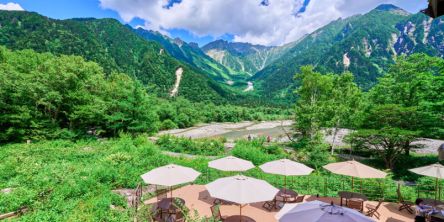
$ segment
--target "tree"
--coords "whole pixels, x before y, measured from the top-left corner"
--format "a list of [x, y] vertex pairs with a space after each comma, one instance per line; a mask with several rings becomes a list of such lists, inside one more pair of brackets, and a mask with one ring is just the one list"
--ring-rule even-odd
[[296, 128], [301, 132], [303, 136], [312, 138], [321, 127], [333, 127], [333, 144], [331, 147], [331, 153], [334, 153], [334, 147], [336, 136], [340, 127], [354, 128], [358, 126], [363, 116], [363, 108], [365, 104], [361, 91], [358, 86], [354, 83], [354, 78], [352, 74], [348, 72], [339, 75], [329, 74], [324, 75], [314, 72], [312, 66], [301, 67], [301, 74], [297, 74], [296, 78], [300, 80], [301, 86], [296, 92], [298, 96], [298, 101], [296, 107]]
[[404, 150], [405, 144], [409, 144], [414, 141], [417, 136], [415, 132], [403, 130], [398, 128], [383, 128], [378, 130], [369, 129], [359, 130], [351, 134], [347, 138], [348, 142], [353, 145], [354, 148], [358, 149], [362, 149], [374, 152], [379, 155], [384, 162], [386, 168], [393, 169], [397, 159], [398, 159]]
[[336, 136], [340, 127], [345, 127], [354, 129], [358, 125], [362, 119], [363, 115], [363, 109], [365, 104], [365, 100], [359, 87], [355, 83], [353, 73], [347, 72], [340, 75], [335, 75], [333, 78], [333, 84], [331, 96], [325, 104], [329, 107], [324, 109], [329, 111], [328, 118], [326, 126], [333, 127], [333, 142], [331, 148], [331, 153], [333, 156], [334, 153]]
[[444, 59], [437, 57], [432, 57], [422, 54], [415, 54], [408, 57], [400, 57], [385, 76], [381, 77], [378, 84], [370, 91], [369, 95], [372, 102], [377, 105], [392, 104], [415, 110], [416, 115], [420, 115], [422, 119], [415, 127], [421, 131], [421, 136], [427, 137], [444, 138], [444, 93], [442, 93], [444, 89]]
[[[417, 107], [410, 107], [406, 108], [399, 105], [393, 104], [388, 104], [386, 105], [375, 105], [370, 109], [368, 110], [367, 115], [363, 123], [362, 128], [369, 129], [373, 129], [378, 130], [386, 128], [394, 128], [402, 130], [405, 132], [409, 132], [413, 135], [417, 135], [417, 136], [421, 134], [421, 125], [426, 118], [422, 114], [421, 112], [418, 112]], [[408, 157], [411, 148], [410, 141], [406, 140], [403, 146], [404, 152]]]
[[307, 150], [308, 154], [308, 162], [317, 170], [318, 170], [323, 166], [329, 163], [330, 161], [330, 157], [328, 151], [328, 144], [324, 143], [324, 140], [322, 134], [318, 133], [319, 134], [316, 134], [314, 138], [309, 141], [308, 142], [306, 147], [304, 148]]
[[160, 123], [154, 106], [154, 101], [146, 92], [142, 85], [138, 82], [133, 80], [126, 75], [113, 73], [109, 78], [110, 84], [106, 92], [106, 97], [107, 109], [105, 118], [107, 122], [106, 126], [115, 136], [120, 131], [129, 132], [134, 134], [141, 133], [152, 133], [157, 131]]
[[302, 73], [296, 74], [295, 78], [300, 81], [300, 86], [296, 92], [298, 99], [296, 104], [295, 117], [296, 117], [295, 124], [296, 130], [300, 132], [303, 137], [313, 138], [325, 122], [326, 116], [325, 103], [331, 95], [333, 85], [332, 74], [324, 75], [314, 71], [312, 66], [305, 66], [300, 68]]

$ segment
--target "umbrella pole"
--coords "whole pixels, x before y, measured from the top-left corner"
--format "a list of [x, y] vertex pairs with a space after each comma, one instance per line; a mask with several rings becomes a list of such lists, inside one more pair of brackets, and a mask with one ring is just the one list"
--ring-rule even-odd
[[437, 200], [438, 188], [438, 178], [436, 178], [436, 185], [435, 189], [436, 187], [435, 198], [435, 202]]
[[240, 205], [240, 216], [239, 221], [241, 222], [242, 220], [242, 206], [240, 203], [239, 207]]

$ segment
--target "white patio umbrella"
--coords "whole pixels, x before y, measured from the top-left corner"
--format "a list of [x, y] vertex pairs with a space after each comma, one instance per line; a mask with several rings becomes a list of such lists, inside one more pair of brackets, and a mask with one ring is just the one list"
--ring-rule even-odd
[[[157, 168], [156, 168], [142, 175], [141, 176], [145, 183], [170, 187], [177, 185], [186, 183], [194, 181], [201, 173], [198, 172], [191, 168], [181, 166], [172, 164]], [[172, 188], [171, 190], [171, 197], [172, 195]]]
[[206, 187], [211, 197], [228, 201], [236, 203], [240, 205], [240, 216], [242, 216], [242, 205], [259, 202], [268, 201], [272, 200], [278, 192], [279, 190], [275, 188], [267, 182], [262, 180], [257, 179], [240, 175], [235, 176], [217, 179], [217, 180], [206, 185]]
[[223, 171], [234, 172], [241, 172], [246, 171], [255, 167], [251, 161], [244, 160], [233, 156], [230, 156], [211, 161], [208, 164], [209, 167]]
[[368, 166], [354, 160], [351, 161], [349, 161], [333, 163], [323, 166], [325, 169], [333, 173], [352, 177], [352, 189], [354, 189], [354, 179], [355, 177], [363, 179], [368, 178], [385, 178], [387, 174], [387, 173]]
[[289, 160], [290, 159], [282, 159], [278, 160], [272, 161], [259, 166], [260, 169], [266, 173], [281, 175], [285, 176], [284, 183], [284, 187], [286, 186], [287, 180], [287, 176], [296, 176], [309, 175], [313, 170], [312, 168], [308, 167], [304, 164]]
[[326, 203], [317, 200], [315, 201], [296, 204], [285, 204], [283, 208], [274, 216], [280, 222], [292, 222], [296, 221], [311, 222], [373, 222], [374, 220], [362, 214], [355, 210]]
[[438, 164], [434, 164], [422, 167], [411, 169], [408, 170], [419, 175], [420, 175], [432, 177], [436, 178], [436, 188], [435, 199], [437, 198], [438, 188], [438, 179], [444, 179], [444, 166], [440, 164], [436, 163]]

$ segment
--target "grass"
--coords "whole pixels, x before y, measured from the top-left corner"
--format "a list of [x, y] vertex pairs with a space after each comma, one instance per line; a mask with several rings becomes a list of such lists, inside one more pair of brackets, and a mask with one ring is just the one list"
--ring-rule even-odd
[[[142, 183], [140, 175], [156, 167], [174, 163], [193, 168], [203, 173], [197, 180], [196, 184], [204, 184], [229, 174], [207, 168], [208, 159], [200, 158], [191, 160], [170, 157], [162, 154], [160, 148], [149, 141], [145, 135], [135, 138], [123, 135], [119, 138], [100, 141], [82, 141], [74, 142], [61, 140], [35, 143], [31, 144], [11, 144], [0, 147], [0, 189], [13, 188], [10, 194], [0, 193], [0, 214], [17, 210], [24, 206], [28, 207], [29, 211], [16, 220], [21, 221], [132, 221], [132, 210], [128, 208], [124, 198], [112, 192], [113, 189], [124, 188], [135, 188], [138, 183]], [[339, 190], [351, 190], [350, 178], [331, 174], [320, 169], [309, 176], [297, 177], [288, 177], [288, 186], [301, 194], [307, 194], [327, 196], [336, 196]], [[260, 141], [239, 141], [232, 154], [252, 161], [257, 164], [287, 156], [277, 147], [268, 147], [261, 145]], [[376, 199], [383, 196], [387, 199], [395, 200], [397, 186], [390, 177], [384, 180], [363, 180], [363, 192], [371, 198]], [[266, 174], [256, 168], [246, 172], [246, 175], [266, 180], [277, 187], [282, 187], [284, 177]], [[415, 187], [402, 186], [402, 191], [406, 199], [414, 199], [418, 195]], [[423, 184], [428, 184], [424, 189], [433, 190], [434, 179], [423, 177], [417, 180]], [[355, 190], [360, 191], [360, 181], [356, 180]], [[113, 205], [122, 210], [111, 209], [109, 205]]]

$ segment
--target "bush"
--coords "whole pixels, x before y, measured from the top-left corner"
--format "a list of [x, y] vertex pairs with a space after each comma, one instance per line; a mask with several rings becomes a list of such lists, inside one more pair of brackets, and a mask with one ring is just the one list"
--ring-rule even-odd
[[299, 161], [303, 162], [308, 165], [318, 170], [323, 166], [331, 162], [331, 157], [329, 153], [329, 149], [330, 145], [325, 143], [323, 139], [322, 134], [318, 133], [313, 139], [302, 139], [297, 143], [292, 145], [298, 150], [296, 155]]
[[178, 128], [177, 124], [175, 123], [171, 120], [169, 119], [167, 119], [163, 121], [161, 125], [160, 130], [178, 129], [176, 128]]
[[180, 137], [176, 137], [171, 135], [162, 135], [157, 141], [156, 143], [161, 149], [173, 152], [191, 154], [196, 155], [215, 156], [224, 154], [225, 149], [224, 148], [224, 144], [225, 140], [220, 138], [216, 139], [192, 139]]
[[251, 161], [256, 165], [260, 165], [267, 162], [278, 159], [285, 158], [286, 156], [281, 147], [275, 146], [268, 147], [264, 145], [263, 138], [259, 138], [251, 141], [243, 140], [238, 140], [233, 150], [232, 149], [232, 154], [237, 157]]

